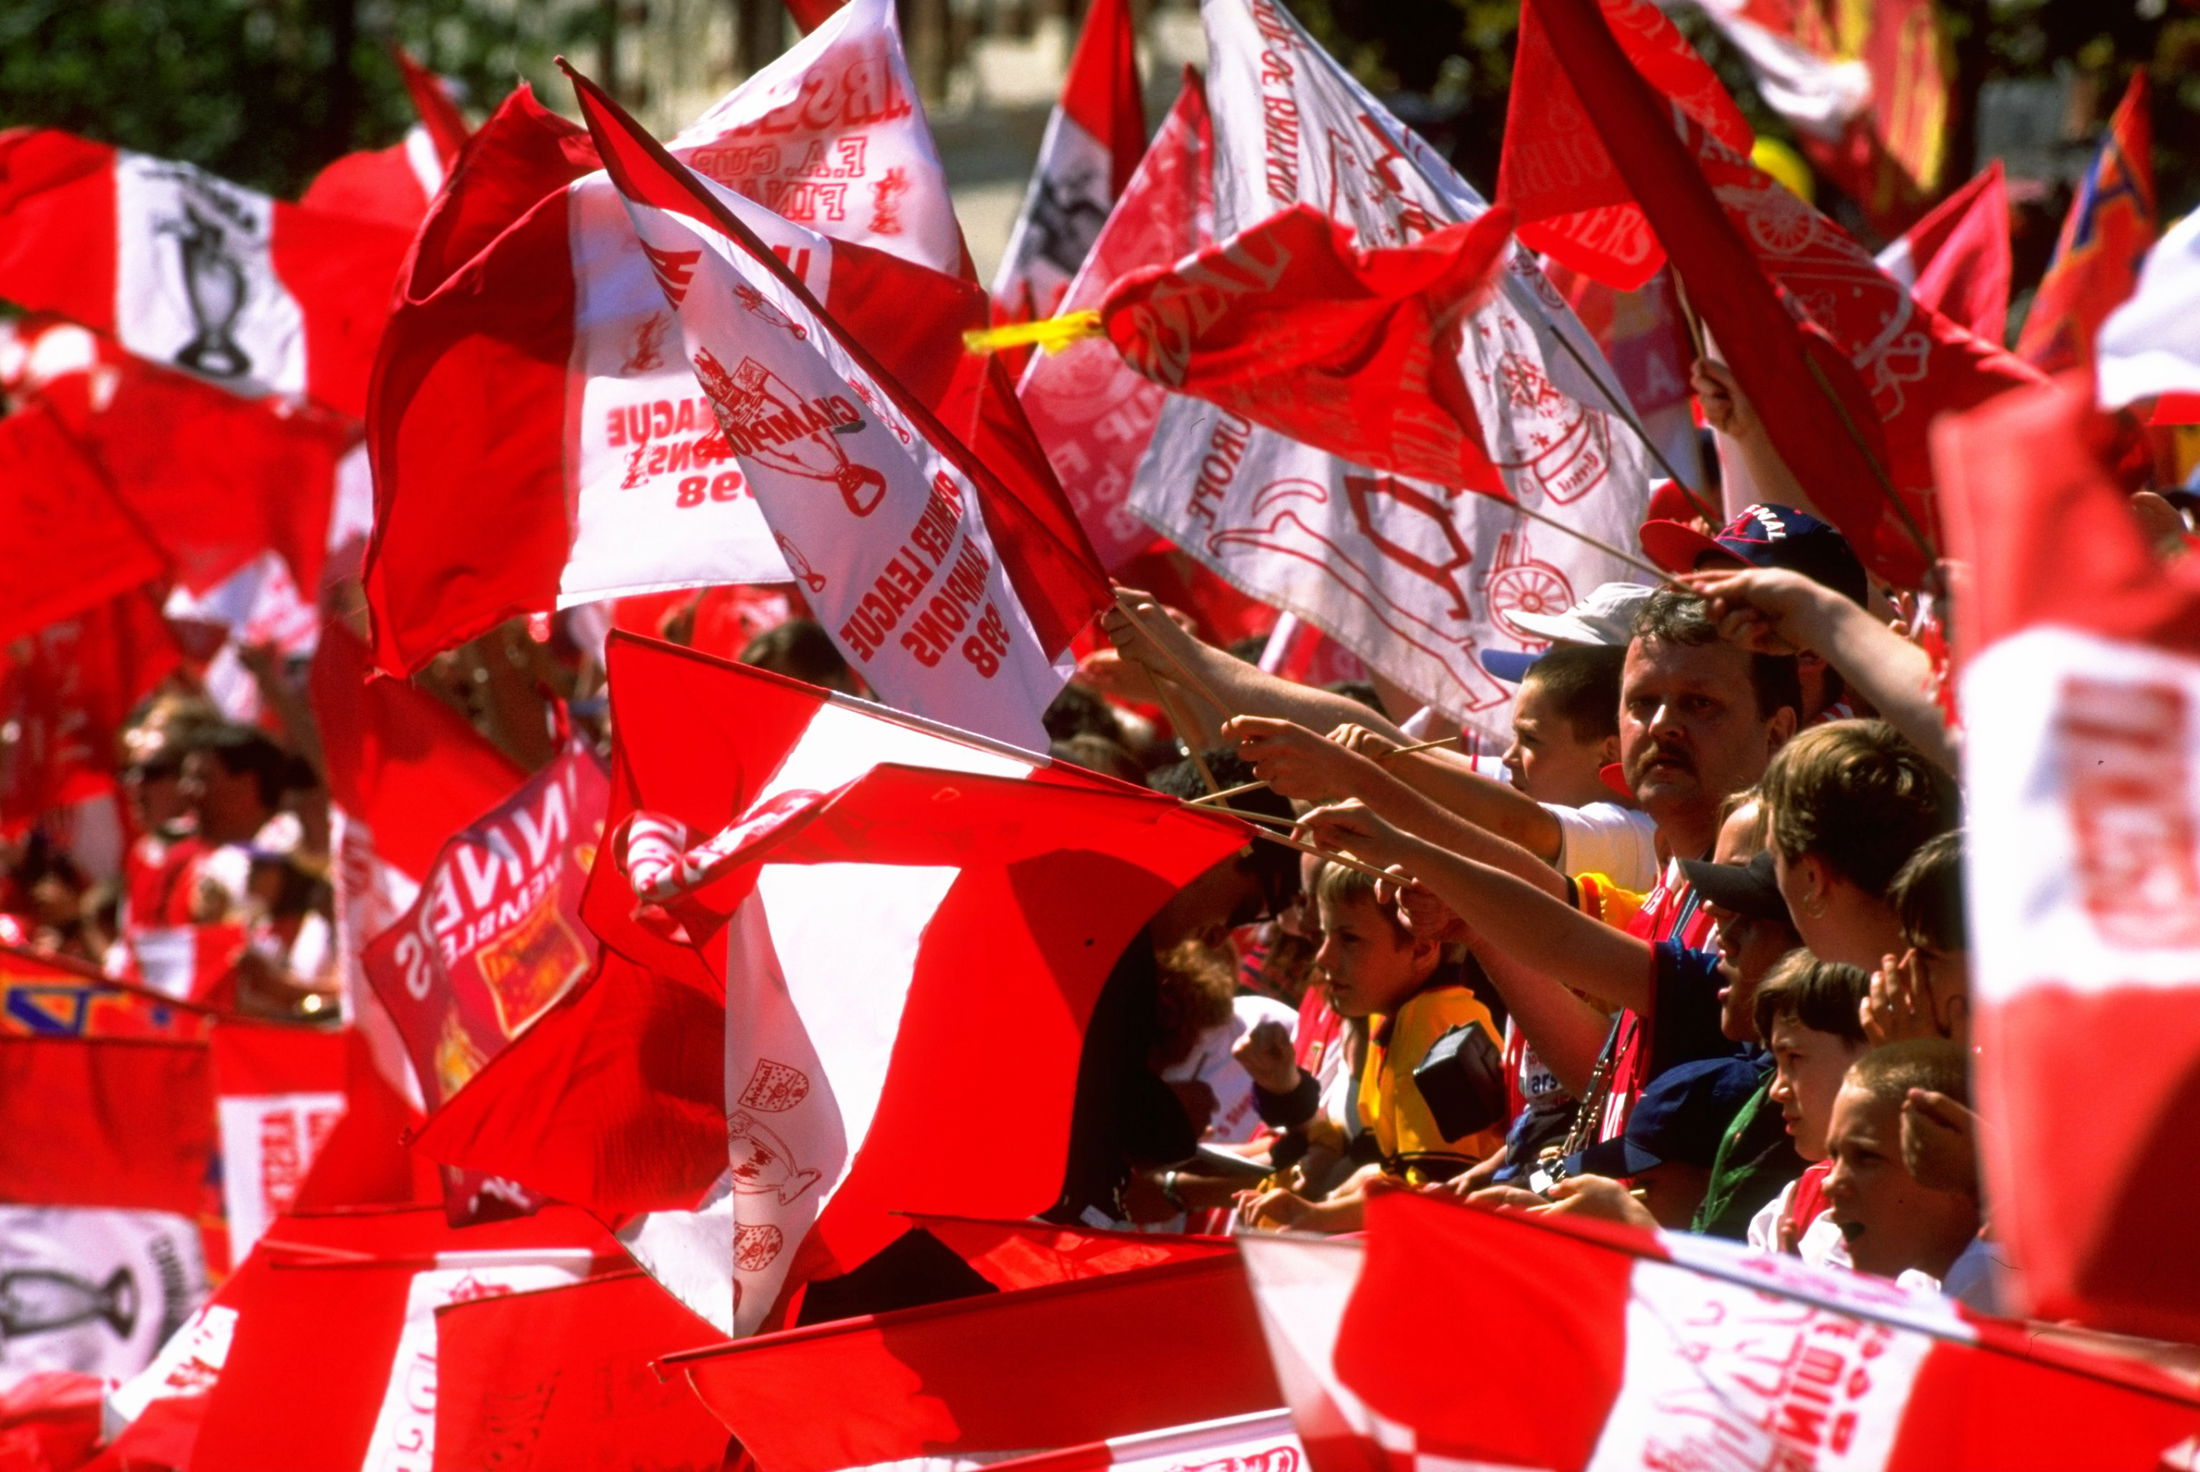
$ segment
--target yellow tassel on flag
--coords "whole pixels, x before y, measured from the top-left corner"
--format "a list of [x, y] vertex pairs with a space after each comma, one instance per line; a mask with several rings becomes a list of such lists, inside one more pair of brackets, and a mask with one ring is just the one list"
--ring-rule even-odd
[[1058, 353], [1074, 342], [1102, 335], [1100, 313], [1087, 309], [1055, 317], [966, 331], [963, 338], [966, 350], [982, 354], [1026, 346], [1038, 346], [1051, 354]]

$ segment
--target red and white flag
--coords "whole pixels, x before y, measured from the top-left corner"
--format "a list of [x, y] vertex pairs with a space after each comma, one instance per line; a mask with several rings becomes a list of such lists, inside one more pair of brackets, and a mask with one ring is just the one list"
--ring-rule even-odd
[[[1731, 365], [1772, 439], [1820, 512], [1843, 531], [1869, 568], [1897, 586], [1916, 586], [1930, 558], [1935, 536], [1926, 432], [1935, 414], [1963, 408], [2037, 377], [2021, 361], [1914, 302], [1853, 239], [1665, 98], [1640, 73], [1618, 32], [1661, 19], [1640, 0], [1531, 0], [1539, 23], [1523, 30], [1523, 43], [1549, 48], [1604, 145], [1613, 169], [1597, 184], [1597, 197], [1638, 206], [1655, 230], [1723, 358]], [[1579, 220], [1577, 197], [1520, 190], [1509, 198], [1523, 219]]]
[[119, 1038], [185, 1041], [206, 1037], [212, 1019], [209, 1011], [106, 976], [87, 964], [61, 956], [0, 945], [0, 1035]]
[[[1972, 569], [1957, 623], [1970, 833], [1966, 841], [1980, 1113], [1990, 1122], [1984, 1163], [1995, 1228], [2024, 1269], [2019, 1281], [2033, 1314], [2177, 1340], [2200, 1339], [2200, 1276], [2173, 1225], [2200, 1207], [2200, 1191], [2160, 1165], [2162, 1143], [2190, 1129], [2195, 1110], [2185, 1083], [2200, 1055], [2200, 823], [2189, 778], [2200, 764], [2200, 646], [2194, 638], [2200, 579], [2185, 561], [2160, 566], [2129, 519], [2124, 495], [2097, 459], [2082, 383], [2067, 375], [2055, 388], [2012, 398], [1945, 425], [1937, 444], [1958, 557]], [[2075, 1059], [2116, 1080], [2080, 1129], [2053, 1101], [2067, 1098]]]
[[[511, 616], [625, 594], [716, 583], [789, 581], [793, 576], [680, 351], [677, 325], [587, 135], [541, 107], [523, 86], [483, 128], [419, 238], [378, 367], [370, 437], [378, 506], [366, 574], [379, 665], [397, 674]], [[860, 0], [731, 93], [672, 142], [677, 158], [747, 198], [729, 206], [910, 391], [944, 415], [964, 358], [961, 333], [984, 323], [985, 295], [968, 276], [943, 173], [916, 99], [889, 0]]]
[[357, 427], [337, 414], [280, 399], [246, 400], [134, 357], [76, 324], [28, 317], [15, 323], [0, 358], [0, 383], [12, 398], [41, 406], [51, 414], [161, 549], [180, 589], [204, 595], [265, 555], [277, 555], [309, 598], [321, 587], [340, 460], [356, 442]]
[[537, 1466], [654, 1468], [669, 1472], [708, 1472], [721, 1466], [728, 1434], [679, 1377], [660, 1377], [654, 1363], [669, 1355], [714, 1344], [721, 1337], [713, 1327], [684, 1308], [644, 1273], [629, 1271], [549, 1288], [456, 1300], [436, 1311], [435, 1445], [439, 1462], [452, 1467], [496, 1467], [515, 1457], [549, 1457]]
[[355, 418], [365, 413], [368, 374], [410, 235], [399, 227], [284, 203], [184, 164], [120, 150], [56, 130], [26, 130], [0, 140], [0, 292], [32, 310], [52, 311], [111, 335], [133, 354], [248, 396], [279, 394], [308, 398]]
[[[721, 1330], [754, 1332], [790, 1284], [856, 1267], [908, 1229], [907, 1212], [1013, 1219], [1051, 1206], [1063, 1185], [1068, 1121], [1084, 1021], [1113, 962], [1167, 895], [1241, 844], [1241, 826], [1066, 767], [739, 666], [618, 636], [609, 646], [618, 756], [611, 845], [585, 913], [608, 949], [661, 976], [660, 1007], [723, 990], [719, 1030], [703, 1035], [692, 1003], [679, 1037], [622, 1012], [625, 1035], [651, 1037], [665, 1068], [691, 1079], [683, 1044], [724, 1040], [704, 1121], [715, 1134], [715, 1159], [668, 1158], [614, 1110], [635, 1096], [596, 1100], [569, 1084], [556, 1110], [534, 1091], [522, 1131], [472, 1108], [477, 1097], [504, 1098], [535, 1056], [581, 1042], [560, 1018], [587, 1005], [601, 981], [496, 1058], [421, 1134], [422, 1150], [612, 1214], [666, 1203], [665, 1186], [684, 1187], [678, 1211], [655, 1211], [624, 1234], [646, 1266]], [[941, 1169], [941, 1141], [984, 1138], [986, 1170]], [[597, 1173], [593, 1195], [558, 1189], [514, 1150], [531, 1146], [561, 1186]], [[636, 885], [645, 886], [651, 924], [635, 920]], [[638, 1166], [667, 1174], [643, 1191]], [[744, 853], [742, 835], [771, 845]]]
[[221, 1179], [230, 1263], [241, 1262], [275, 1219], [292, 1209], [320, 1151], [346, 1113], [349, 1040], [346, 1034], [224, 1020], [211, 1031], [211, 1043], [222, 1166]]
[[1044, 742], [1038, 718], [1067, 675], [1060, 661], [1071, 639], [1110, 598], [1088, 547], [1068, 547], [843, 330], [740, 216], [738, 199], [668, 155], [592, 84], [575, 76], [583, 111], [681, 336], [681, 351], [812, 610], [858, 673], [895, 707], [1035, 749]]
[[1122, 1472], [1300, 1472], [1307, 1464], [1306, 1454], [1286, 1410], [1221, 1418], [1206, 1422], [1087, 1443], [1029, 1457], [989, 1462], [987, 1466], [1019, 1472], [1099, 1472], [1112, 1468]]
[[534, 1218], [451, 1230], [439, 1211], [419, 1209], [287, 1217], [275, 1223], [254, 1254], [149, 1368], [109, 1396], [109, 1419], [119, 1429], [109, 1453], [123, 1466], [219, 1467], [237, 1472], [391, 1472], [434, 1465], [438, 1366], [437, 1310], [447, 1305], [570, 1284], [625, 1266], [615, 1244], [582, 1214], [553, 1208]]
[[1077, 274], [1118, 200], [1123, 197], [1147, 143], [1136, 60], [1133, 18], [1129, 0], [1096, 0], [1088, 9], [1070, 61], [1061, 98], [1049, 117], [1033, 178], [991, 289], [997, 311], [1017, 320], [1053, 316], [1069, 282]]
[[206, 1297], [208, 1255], [199, 1224], [208, 1213], [216, 1152], [215, 1100], [208, 1048], [204, 1041], [0, 1036], [0, 1262], [7, 1277], [0, 1348], [0, 1384], [39, 1370], [70, 1370], [117, 1378], [137, 1373]]
[[[1541, 638], [1507, 623], [1508, 614], [1566, 607], [1586, 588], [1626, 577], [1625, 565], [1494, 500], [1353, 465], [1181, 396], [1168, 402], [1131, 496], [1134, 511], [1232, 584], [1309, 621], [1443, 714], [1497, 735], [1512, 692], [1481, 668], [1478, 649], [1541, 646]], [[1315, 43], [1278, 0], [1211, 0], [1203, 9], [1211, 62], [1207, 95], [1213, 112], [1216, 232], [1225, 235], [1301, 202], [1353, 228], [1359, 247], [1399, 246], [1482, 213], [1488, 205]], [[1525, 253], [1514, 252], [1497, 297], [1469, 318], [1462, 368], [1487, 451], [1512, 498], [1614, 545], [1629, 542], [1641, 520], [1647, 496], [1640, 443], [1613, 411], [1625, 398], [1594, 344]]]
[[1234, 1251], [1227, 1238], [1158, 1233], [1103, 1231], [1031, 1221], [993, 1221], [916, 1215], [913, 1221], [998, 1289], [1010, 1291], [1158, 1266], [1166, 1263], [1230, 1255]]
[[346, 1017], [362, 1030], [384, 1075], [402, 1096], [418, 1106], [421, 1088], [412, 1078], [404, 1044], [367, 980], [361, 959], [369, 941], [399, 921], [413, 905], [445, 841], [509, 795], [526, 776], [451, 707], [397, 679], [372, 679], [366, 646], [341, 623], [331, 622], [323, 631], [309, 675], [309, 696], [322, 739], [330, 795], [335, 931]]
[[[1335, 1305], [1275, 1299], [1257, 1268], [1265, 1314], [1301, 1319], [1307, 1341], [1334, 1323], [1333, 1376], [1370, 1416], [1354, 1449], [1323, 1440], [1303, 1415], [1298, 1427], [1316, 1467], [1531, 1467], [1558, 1471], [1685, 1467], [1831, 1467], [1909, 1472], [2171, 1465], [2188, 1454], [2200, 1422], [2200, 1395], [2166, 1373], [2038, 1344], [2026, 1326], [1977, 1317], [1936, 1293], [1709, 1239], [1483, 1210], [1401, 1192], [1370, 1200], [1363, 1260], [1340, 1317], [1313, 1324]], [[1474, 1312], [1485, 1333], [1458, 1335], [1452, 1313]]]
[[[667, 1358], [760, 1466], [772, 1472], [829, 1472], [926, 1456], [973, 1464], [1006, 1453], [1049, 1451], [1276, 1410], [1284, 1402], [1262, 1348], [1254, 1304], [1239, 1264], [1223, 1256], [798, 1329]], [[1279, 1464], [1263, 1463], [1254, 1472], [1286, 1472]], [[831, 1401], [833, 1415], [815, 1414], [822, 1399]]]
[[1941, 314], [1987, 343], [1999, 344], [2005, 339], [2012, 269], [2009, 203], [2002, 162], [1997, 159], [1876, 256], [1876, 263], [1924, 308]]
[[351, 153], [332, 161], [309, 183], [299, 202], [306, 207], [382, 222], [416, 232], [471, 131], [445, 84], [399, 47], [392, 52], [420, 120], [407, 129], [401, 141], [386, 148]]
[[2146, 69], [2136, 70], [2065, 218], [2054, 255], [2030, 305], [2016, 348], [2019, 355], [2048, 373], [2093, 363], [2095, 336], [2104, 320], [2132, 294], [2142, 260], [2158, 234], [2158, 207], [2152, 159], [2152, 133]]
[[[1076, 339], [1057, 352], [1033, 354], [1019, 385], [1019, 400], [1103, 567], [1111, 573], [1157, 544], [1156, 533], [1129, 508], [1130, 488], [1167, 399], [1166, 390], [1134, 373], [1105, 343]], [[1181, 92], [1056, 307], [1060, 314], [1097, 308], [1114, 282], [1137, 268], [1170, 265], [1212, 239], [1212, 140], [1203, 85], [1188, 68]]]
[[4, 592], [0, 592], [0, 643], [11, 642], [166, 576], [169, 562], [141, 524], [72, 441], [49, 409], [34, 403], [0, 419], [0, 544], [19, 550]]
[[1351, 228], [1300, 203], [1170, 266], [1145, 268], [1117, 282], [1099, 308], [1099, 328], [1136, 372], [1175, 392], [1196, 397], [1300, 442], [1386, 473], [1505, 498], [1510, 493], [1485, 451], [1460, 352], [1469, 315], [1492, 296], [1495, 274], [1511, 251], [1510, 213], [1501, 206], [1407, 244], [1362, 250], [1353, 246]]
[[2119, 409], [2143, 399], [2200, 394], [2200, 344], [2190, 327], [2200, 309], [2200, 212], [2194, 212], [2169, 229], [2148, 254], [2132, 296], [2103, 322], [2096, 346], [2096, 370], [2102, 406]]
[[[424, 878], [419, 898], [401, 919], [369, 941], [361, 961], [368, 979], [406, 1045], [427, 1109], [435, 1110], [587, 973], [596, 959], [597, 941], [580, 920], [580, 898], [601, 841], [609, 787], [602, 766], [591, 753], [572, 745], [494, 808], [451, 837]], [[451, 1173], [447, 1201], [455, 1223], [536, 1207], [538, 1199], [510, 1183]]]

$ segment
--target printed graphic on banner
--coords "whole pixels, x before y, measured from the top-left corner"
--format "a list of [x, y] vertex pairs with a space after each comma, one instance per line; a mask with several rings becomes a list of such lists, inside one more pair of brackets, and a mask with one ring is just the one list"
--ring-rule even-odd
[[304, 319], [300, 308], [276, 276], [271, 253], [275, 202], [186, 165], [121, 151], [115, 158], [117, 218], [138, 224], [118, 231], [116, 270], [118, 335], [138, 354], [249, 393], [257, 386], [301, 391], [307, 382]]
[[347, 1096], [340, 1091], [263, 1095], [222, 1095], [216, 1102], [222, 1142], [223, 1197], [233, 1260], [241, 1260], [273, 1221], [291, 1208], [323, 1144], [347, 1110]]
[[[503, 804], [451, 840], [432, 868], [411, 911], [368, 944], [366, 974], [403, 1039], [430, 1111], [452, 1096], [533, 1020], [587, 974], [596, 957], [596, 941], [580, 919], [580, 898], [599, 843], [610, 787], [596, 758], [576, 747], [567, 750]], [[447, 1205], [458, 1221], [530, 1210], [538, 1203], [519, 1187], [451, 1172]]]
[[169, 1212], [14, 1206], [0, 1206], [0, 1384], [38, 1371], [75, 1371], [116, 1379], [138, 1374], [199, 1306], [209, 1289], [197, 1225]]
[[[1179, 398], [1170, 400], [1132, 493], [1132, 510], [1232, 583], [1307, 620], [1447, 715], [1495, 735], [1513, 692], [1482, 669], [1482, 648], [1541, 648], [1541, 641], [1509, 621], [1515, 613], [1557, 611], [1595, 585], [1627, 576], [1625, 565], [1482, 495], [1380, 475], [1299, 445], [1207, 405]], [[1326, 55], [1275, 0], [1208, 0], [1203, 9], [1214, 66], [1207, 85], [1214, 116], [1215, 232], [1223, 237], [1293, 204], [1311, 203], [1354, 227], [1361, 246], [1399, 245], [1481, 212], [1487, 204]], [[1640, 443], [1608, 410], [1625, 399], [1589, 336], [1525, 254], [1516, 253], [1496, 297], [1467, 320], [1460, 366], [1491, 457], [1517, 501], [1616, 545], [1631, 542], [1646, 499]]]

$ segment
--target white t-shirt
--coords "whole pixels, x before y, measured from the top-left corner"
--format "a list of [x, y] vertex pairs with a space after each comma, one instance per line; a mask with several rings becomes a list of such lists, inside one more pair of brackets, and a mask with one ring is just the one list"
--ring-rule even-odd
[[1992, 1316], [2006, 1315], [1998, 1283], [2004, 1267], [1994, 1259], [1991, 1245], [1982, 1237], [1974, 1237], [1951, 1266], [1945, 1278], [1936, 1280], [1920, 1269], [1908, 1269], [1896, 1277], [1898, 1285], [1906, 1287], [1929, 1287], [1977, 1312]]
[[1611, 802], [1598, 801], [1576, 808], [1545, 804], [1545, 808], [1558, 822], [1562, 833], [1556, 867], [1564, 874], [1602, 873], [1622, 888], [1647, 893], [1656, 884], [1660, 868], [1655, 845], [1656, 825], [1646, 813]]
[[[1853, 1268], [1843, 1236], [1828, 1212], [1822, 1211], [1807, 1226], [1798, 1245], [1798, 1257], [1810, 1266]], [[1746, 1239], [1751, 1248], [1767, 1253], [1776, 1253], [1778, 1225], [1789, 1206], [1797, 1184], [1791, 1181], [1752, 1217]]]
[[1184, 1060], [1165, 1069], [1161, 1076], [1167, 1082], [1199, 1081], [1208, 1085], [1216, 1098], [1216, 1110], [1205, 1141], [1218, 1144], [1242, 1143], [1251, 1140], [1260, 1127], [1252, 1078], [1231, 1054], [1235, 1043], [1263, 1020], [1276, 1020], [1295, 1038], [1297, 1012], [1277, 1000], [1243, 994], [1234, 999], [1234, 1019], [1202, 1035]]

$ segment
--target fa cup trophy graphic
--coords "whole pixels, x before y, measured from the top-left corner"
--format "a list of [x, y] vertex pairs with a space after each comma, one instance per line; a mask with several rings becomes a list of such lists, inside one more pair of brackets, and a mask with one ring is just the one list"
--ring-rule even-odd
[[20, 1269], [0, 1273], [0, 1338], [11, 1339], [68, 1328], [96, 1320], [104, 1321], [118, 1336], [127, 1338], [137, 1321], [138, 1301], [135, 1281], [128, 1267], [117, 1268], [102, 1285], [52, 1269]]
[[730, 374], [708, 349], [698, 350], [694, 363], [700, 381], [734, 450], [790, 475], [832, 483], [839, 489], [850, 513], [863, 518], [878, 508], [887, 486], [884, 476], [874, 468], [849, 460], [838, 442], [838, 433], [860, 430], [863, 424], [810, 429], [813, 412], [798, 393], [758, 361], [745, 357]]
[[195, 335], [177, 353], [177, 363], [186, 368], [216, 378], [238, 378], [251, 370], [252, 361], [232, 336], [245, 303], [246, 283], [245, 269], [230, 249], [228, 235], [222, 225], [186, 200], [183, 221], [168, 223], [162, 230], [176, 236], [186, 296], [192, 315]]

